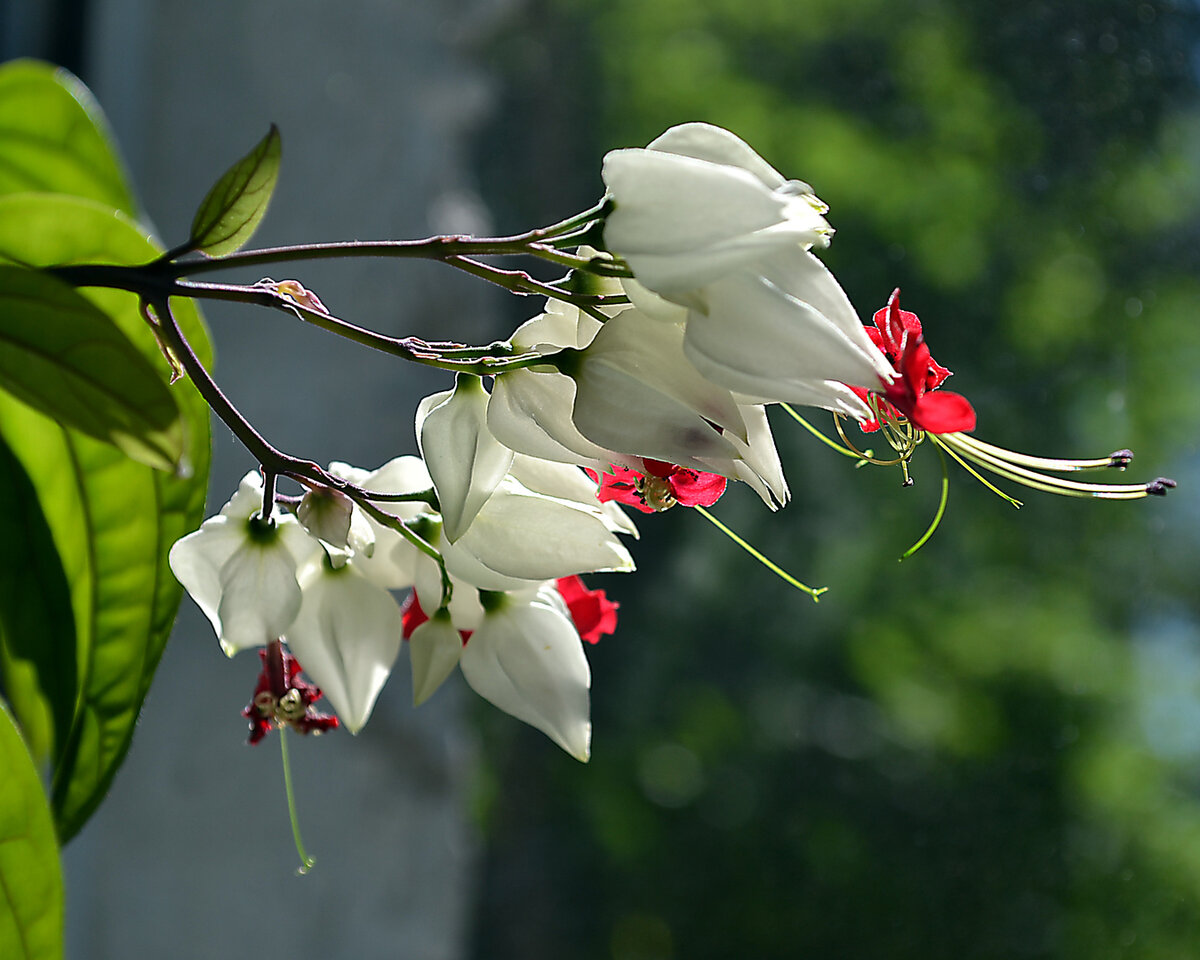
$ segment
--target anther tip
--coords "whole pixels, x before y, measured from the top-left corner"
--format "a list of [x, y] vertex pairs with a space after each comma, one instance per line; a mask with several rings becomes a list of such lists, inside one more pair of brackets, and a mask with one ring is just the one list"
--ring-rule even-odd
[[1121, 449], [1110, 454], [1110, 462], [1109, 466], [1118, 469], [1124, 470], [1130, 465], [1134, 458], [1134, 454], [1132, 450], [1126, 449]]
[[1151, 482], [1146, 485], [1146, 491], [1148, 495], [1165, 496], [1170, 489], [1174, 489], [1177, 485], [1173, 479], [1161, 477]]

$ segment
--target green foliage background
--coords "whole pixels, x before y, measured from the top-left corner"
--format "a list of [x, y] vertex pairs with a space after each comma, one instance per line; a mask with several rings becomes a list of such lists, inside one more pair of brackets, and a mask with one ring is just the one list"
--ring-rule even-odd
[[485, 196], [501, 201], [501, 229], [553, 220], [599, 195], [598, 156], [612, 147], [644, 144], [674, 122], [704, 119], [736, 130], [784, 173], [811, 182], [839, 231], [825, 258], [865, 316], [898, 285], [957, 390], [974, 400], [982, 439], [1041, 455], [1094, 456], [1128, 445], [1138, 453], [1130, 479], [1174, 474], [1182, 486], [1171, 499], [1130, 504], [1070, 501], [1029, 493], [1019, 514], [957, 470], [944, 526], [912, 561], [894, 559], [921, 533], [936, 505], [939, 469], [931, 450], [918, 457], [915, 487], [902, 490], [898, 472], [854, 468], [779, 417], [774, 422], [795, 499], [781, 515], [766, 515], [752, 496], [729, 494], [718, 514], [801, 579], [833, 587], [818, 606], [795, 594], [685, 509], [642, 522], [641, 576], [605, 585], [622, 604], [620, 632], [594, 649], [594, 760], [579, 769], [532, 734], [495, 722], [479, 810], [491, 841], [477, 940], [481, 958], [938, 957], [1192, 957], [1200, 940], [1200, 650], [1195, 587], [1199, 329], [1200, 121], [1195, 62], [1200, 23], [1194, 5], [1168, 2], [745, 0], [540, 0], [487, 53], [511, 92], [498, 128], [484, 140]]

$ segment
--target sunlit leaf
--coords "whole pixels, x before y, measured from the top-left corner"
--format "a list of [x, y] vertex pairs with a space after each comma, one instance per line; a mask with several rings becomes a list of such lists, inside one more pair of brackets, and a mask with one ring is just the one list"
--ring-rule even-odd
[[33, 60], [17, 60], [0, 67], [0, 189], [0, 195], [23, 191], [57, 192], [92, 199], [132, 215], [136, 210], [104, 116], [90, 92], [78, 79], [64, 69]]
[[37, 493], [21, 465], [0, 439], [0, 543], [5, 545], [0, 557], [0, 687], [6, 695], [35, 757], [41, 762], [57, 754], [74, 715], [77, 686], [75, 664], [75, 632], [70, 593], [51, 535], [37, 502]]
[[157, 372], [103, 312], [69, 286], [42, 272], [0, 264], [0, 387], [54, 419], [95, 438], [110, 441], [135, 460], [160, 469], [174, 470], [183, 454], [183, 428], [173, 396]]
[[63, 885], [54, 828], [43, 789], [29, 753], [6, 707], [0, 700], [0, 955], [8, 960], [56, 960], [63, 955]]
[[[0, 432], [32, 480], [69, 584], [77, 634], [80, 701], [53, 780], [53, 804], [61, 836], [65, 841], [79, 829], [104, 796], [128, 748], [139, 711], [173, 622], [182, 591], [166, 566], [167, 550], [176, 539], [200, 525], [209, 459], [208, 409], [185, 379], [170, 387], [187, 423], [189, 477], [168, 475], [127, 459], [113, 447], [62, 427], [9, 396], [0, 398]], [[137, 226], [98, 204], [63, 196], [16, 195], [0, 199], [0, 256], [36, 264], [92, 262], [137, 263], [154, 259], [159, 251]], [[136, 296], [122, 291], [90, 288], [80, 292], [106, 313], [166, 380], [171, 372], [151, 331], [140, 315]], [[172, 305], [183, 329], [206, 363], [211, 362], [206, 335], [193, 303], [181, 299]]]
[[235, 251], [251, 237], [265, 213], [277, 180], [281, 154], [281, 140], [277, 129], [273, 124], [266, 137], [223, 175], [203, 200], [194, 218], [188, 248], [213, 256], [220, 256]]

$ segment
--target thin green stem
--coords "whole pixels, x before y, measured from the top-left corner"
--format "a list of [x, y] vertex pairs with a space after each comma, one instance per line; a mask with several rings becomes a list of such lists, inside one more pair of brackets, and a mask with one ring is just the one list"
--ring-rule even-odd
[[[856, 460], [862, 459], [859, 453], [837, 443], [824, 434], [795, 411], [793, 407], [786, 403], [780, 403], [779, 406], [793, 419], [818, 439], [832, 449], [843, 455]], [[867, 450], [866, 454], [871, 455], [873, 451]]]
[[942, 475], [942, 485], [939, 505], [931, 523], [922, 536], [907, 550], [898, 558], [901, 562], [915, 554], [932, 536], [939, 526], [945, 512], [948, 500], [949, 480], [948, 465], [942, 447], [938, 446], [937, 448], [941, 463]]
[[296, 872], [300, 875], [305, 875], [315, 864], [315, 859], [309, 856], [305, 849], [301, 835], [296, 808], [289, 758], [286, 726], [279, 728], [279, 739], [281, 746], [281, 753], [283, 772], [289, 817], [297, 853], [301, 861], [301, 867]]
[[828, 591], [827, 587], [813, 588], [801, 582], [768, 558], [736, 533], [702, 506], [697, 505], [690, 508], [696, 511], [749, 554], [786, 582], [811, 596], [815, 603], [819, 601], [820, 595]]

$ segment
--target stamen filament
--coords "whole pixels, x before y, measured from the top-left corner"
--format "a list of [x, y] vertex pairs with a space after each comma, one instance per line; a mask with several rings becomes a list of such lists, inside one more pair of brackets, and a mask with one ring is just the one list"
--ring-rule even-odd
[[1071, 472], [1101, 469], [1124, 469], [1132, 459], [1132, 455], [1129, 451], [1121, 450], [1102, 458], [1072, 460], [1040, 457], [1023, 454], [993, 445], [967, 434], [955, 434], [959, 438], [962, 445], [977, 449], [983, 453], [990, 454], [1013, 464], [1037, 470], [1045, 470], [1061, 472]]
[[1085, 483], [1046, 475], [1026, 468], [971, 444], [962, 442], [964, 435], [959, 433], [940, 434], [941, 444], [999, 475], [1034, 489], [1071, 496], [1110, 499], [1139, 499], [1148, 496], [1147, 484], [1109, 484]]
[[1022, 501], [1017, 500], [993, 484], [965, 460], [953, 449], [944, 442], [944, 435], [937, 435], [929, 434], [931, 439], [939, 450], [943, 450], [978, 481], [995, 494], [1011, 504], [1018, 509], [1023, 505]]
[[295, 847], [301, 861], [301, 866], [297, 871], [298, 875], [305, 875], [315, 864], [315, 859], [307, 855], [300, 832], [290, 769], [286, 726], [280, 726], [279, 733], [284, 780], [289, 815]]
[[922, 536], [907, 550], [899, 558], [900, 563], [912, 556], [928, 541], [939, 526], [945, 512], [948, 500], [949, 480], [949, 475], [945, 456], [942, 446], [937, 447], [941, 462], [942, 474], [942, 485], [939, 506], [929, 526]]
[[696, 511], [757, 560], [786, 582], [811, 596], [815, 603], [819, 601], [820, 595], [828, 591], [827, 587], [813, 588], [801, 582], [768, 558], [742, 538], [702, 506], [697, 505], [690, 508]]
[[[818, 439], [837, 452], [852, 459], [861, 460], [862, 456], [859, 452], [840, 445], [825, 435], [800, 415], [788, 403], [780, 403], [779, 406], [793, 419]], [[870, 449], [865, 452], [869, 456], [874, 453]]]

